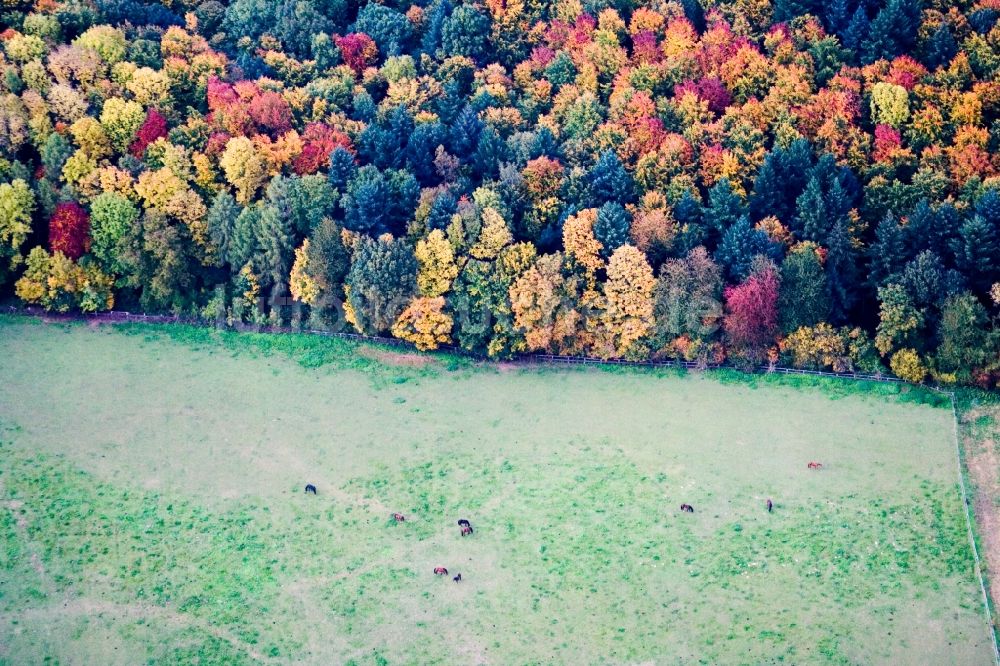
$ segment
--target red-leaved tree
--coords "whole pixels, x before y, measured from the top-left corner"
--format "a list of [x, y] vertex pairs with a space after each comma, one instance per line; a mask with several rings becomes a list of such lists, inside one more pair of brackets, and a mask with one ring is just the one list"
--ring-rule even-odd
[[336, 39], [336, 45], [340, 50], [344, 62], [359, 75], [368, 65], [373, 64], [377, 60], [378, 54], [377, 46], [372, 38], [363, 33], [353, 33]]
[[710, 111], [721, 115], [732, 102], [732, 96], [722, 81], [717, 78], [703, 78], [697, 82], [689, 80], [674, 87], [675, 96], [679, 98], [688, 92], [694, 93], [698, 98], [707, 102]]
[[270, 133], [273, 137], [277, 137], [291, 129], [292, 125], [292, 114], [290, 106], [283, 96], [273, 91], [264, 91], [252, 99], [248, 106], [248, 112], [251, 118], [260, 130]]
[[740, 285], [727, 287], [724, 292], [725, 304], [725, 316], [723, 324], [730, 353], [735, 359], [744, 361], [750, 364], [757, 364], [763, 361], [769, 348], [774, 344], [779, 331], [777, 320], [777, 303], [779, 292], [779, 280], [776, 269], [769, 266], [751, 275]]
[[302, 135], [303, 147], [302, 151], [293, 162], [293, 169], [297, 174], [302, 175], [312, 174], [328, 167], [330, 154], [338, 145], [353, 152], [350, 139], [347, 135], [322, 123], [311, 123], [306, 126]]
[[58, 251], [70, 258], [76, 260], [89, 250], [90, 241], [89, 234], [89, 216], [84, 208], [75, 202], [58, 204], [49, 222], [49, 244], [52, 252]]
[[[247, 109], [247, 105], [233, 86], [214, 77], [209, 78], [207, 85], [206, 98], [209, 110], [208, 121], [232, 136], [249, 135], [253, 128], [253, 122]], [[248, 96], [252, 97], [256, 90], [251, 90]], [[257, 88], [251, 82], [247, 82], [251, 88]]]
[[156, 109], [150, 108], [147, 112], [146, 118], [143, 124], [136, 133], [136, 137], [130, 147], [130, 153], [135, 157], [140, 159], [144, 156], [146, 148], [158, 139], [167, 137], [167, 122], [163, 115], [159, 113]]

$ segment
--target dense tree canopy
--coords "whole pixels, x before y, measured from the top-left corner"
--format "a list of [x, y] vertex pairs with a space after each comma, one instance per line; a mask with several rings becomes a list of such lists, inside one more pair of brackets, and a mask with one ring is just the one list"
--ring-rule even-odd
[[632, 3], [418, 1], [414, 4], [309, 0], [48, 1], [0, 5], [0, 291], [55, 310], [136, 307], [192, 313], [242, 322], [303, 323], [398, 336], [426, 349], [450, 343], [493, 357], [533, 350], [632, 358], [768, 361], [841, 369], [891, 370], [911, 379], [996, 385], [1000, 376], [1000, 12], [984, 3], [921, 3], [914, 0], [735, 0]]

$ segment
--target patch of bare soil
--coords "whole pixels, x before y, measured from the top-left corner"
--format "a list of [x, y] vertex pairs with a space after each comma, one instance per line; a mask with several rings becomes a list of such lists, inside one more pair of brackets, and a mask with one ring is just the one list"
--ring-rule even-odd
[[[984, 560], [987, 577], [987, 583], [994, 608], [1000, 608], [1000, 503], [1000, 455], [997, 450], [1000, 431], [1000, 408], [970, 410], [962, 415], [962, 440], [968, 472], [974, 487], [973, 505], [978, 532], [982, 546], [981, 556]], [[993, 416], [993, 424], [978, 438], [972, 425], [981, 416]]]
[[359, 350], [359, 354], [368, 358], [382, 362], [388, 365], [393, 365], [409, 367], [423, 367], [435, 362], [431, 357], [414, 353], [395, 352], [366, 346], [362, 346]]
[[467, 638], [457, 644], [457, 651], [462, 655], [461, 660], [462, 663], [471, 664], [477, 666], [486, 666], [490, 663], [485, 653], [484, 647], [479, 643]]

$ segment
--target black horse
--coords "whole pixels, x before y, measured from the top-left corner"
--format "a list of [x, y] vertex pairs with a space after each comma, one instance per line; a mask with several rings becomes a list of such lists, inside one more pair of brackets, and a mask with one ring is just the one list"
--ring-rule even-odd
[[773, 503], [771, 499], [769, 498], [766, 503], [767, 510], [770, 514], [771, 513], [773, 508]]
[[311, 484], [307, 484], [305, 487], [305, 493], [311, 493], [315, 495], [317, 492], [315, 485]]

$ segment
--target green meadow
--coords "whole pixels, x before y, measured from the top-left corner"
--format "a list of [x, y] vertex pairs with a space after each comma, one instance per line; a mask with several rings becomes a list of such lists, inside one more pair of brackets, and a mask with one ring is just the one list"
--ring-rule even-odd
[[[959, 495], [951, 409], [933, 396], [905, 386], [635, 369], [551, 368], [490, 364], [304, 336], [239, 335], [185, 327], [95, 327], [0, 318], [0, 664], [532, 664], [989, 663], [992, 656]], [[463, 575], [461, 583], [431, 573], [436, 565]], [[460, 537], [458, 518], [470, 519], [476, 533]]]

